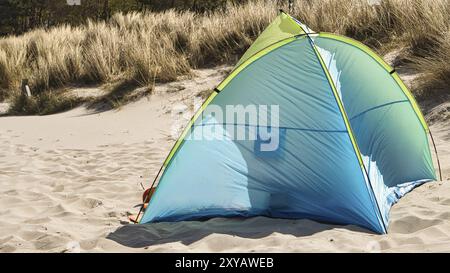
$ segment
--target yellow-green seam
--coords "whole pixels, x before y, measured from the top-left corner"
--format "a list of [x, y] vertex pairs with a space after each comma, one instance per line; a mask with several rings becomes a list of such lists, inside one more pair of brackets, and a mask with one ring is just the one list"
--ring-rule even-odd
[[[230, 75], [219, 84], [216, 89], [220, 92], [230, 81], [244, 69], [249, 65], [258, 59], [276, 49], [297, 39], [297, 36], [284, 39], [269, 46], [263, 49], [252, 56], [243, 63], [238, 67], [231, 72]], [[166, 167], [182, 143], [185, 137], [191, 128], [194, 123], [203, 111], [211, 102], [218, 93], [217, 91], [212, 93], [208, 98], [190, 121], [179, 138], [170, 152], [163, 164]]]
[[412, 107], [423, 127], [426, 132], [430, 131], [429, 130], [428, 126], [417, 102], [412, 94], [400, 78], [396, 72], [392, 73], [393, 68], [388, 64], [372, 50], [368, 47], [362, 43], [358, 41], [351, 38], [346, 37], [331, 33], [324, 32], [320, 32], [319, 37], [334, 39], [354, 46], [361, 50], [370, 56], [380, 64], [387, 72], [391, 74], [391, 75], [398, 85], [409, 101]]
[[252, 56], [231, 72], [229, 76], [222, 81], [216, 88], [220, 91], [235, 77], [244, 69], [249, 65], [258, 59], [276, 49], [297, 39], [296, 35], [295, 37], [290, 37], [282, 40], [271, 45], [263, 49]]
[[166, 167], [176, 152], [183, 141], [187, 134], [190, 130], [194, 123], [198, 118], [204, 110], [211, 102], [218, 93], [215, 91], [206, 100], [195, 114], [187, 125], [170, 152], [163, 165]]
[[328, 81], [331, 87], [334, 96], [337, 102], [340, 111], [343, 117], [345, 125], [351, 140], [352, 144], [353, 147], [358, 159], [360, 166], [363, 166], [363, 162], [360, 151], [353, 133], [348, 117], [344, 108], [342, 102], [336, 89], [335, 85], [329, 72], [322, 58], [315, 45], [312, 44], [312, 46], [326, 75]]
[[[337, 91], [333, 80], [321, 56], [313, 42], [311, 44], [318, 58], [333, 92], [333, 94], [336, 100], [343, 118], [355, 153], [358, 159], [360, 166], [362, 172], [364, 176], [367, 174], [365, 168], [361, 155], [359, 147], [357, 143], [347, 115], [339, 95]], [[387, 232], [381, 212], [374, 192], [372, 186], [371, 188], [378, 212], [375, 211], [376, 214], [381, 214], [376, 218], [381, 221], [380, 225], [386, 233]]]

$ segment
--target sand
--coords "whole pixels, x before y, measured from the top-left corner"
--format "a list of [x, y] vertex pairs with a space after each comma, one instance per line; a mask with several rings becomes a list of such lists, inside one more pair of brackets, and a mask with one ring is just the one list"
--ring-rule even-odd
[[438, 103], [428, 107], [428, 115], [440, 155], [444, 181], [430, 183], [416, 189], [403, 198], [392, 209], [388, 235], [377, 235], [358, 227], [329, 225], [307, 220], [290, 220], [259, 217], [244, 219], [230, 219], [216, 218], [203, 222], [162, 223], [145, 225], [130, 224], [127, 216], [137, 212], [143, 185], [147, 188], [174, 142], [173, 132], [183, 126], [191, 115], [203, 91], [213, 88], [224, 76], [230, 68], [222, 67], [217, 69], [198, 70], [194, 78], [157, 86], [154, 94], [116, 110], [105, 111], [88, 109], [82, 106], [64, 113], [47, 116], [0, 117], [0, 252], [241, 252], [343, 252], [450, 251], [450, 122], [443, 116], [450, 108], [449, 103]]

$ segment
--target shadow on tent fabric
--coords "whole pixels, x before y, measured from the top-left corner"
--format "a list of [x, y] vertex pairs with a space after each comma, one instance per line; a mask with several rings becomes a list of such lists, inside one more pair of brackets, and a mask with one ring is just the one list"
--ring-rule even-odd
[[[243, 207], [243, 211], [235, 210], [236, 213], [224, 218], [224, 215], [213, 215], [202, 217], [192, 217], [188, 221], [166, 222], [159, 222], [144, 224], [135, 224], [124, 225], [108, 235], [107, 238], [127, 247], [138, 248], [174, 242], [180, 242], [185, 245], [190, 245], [212, 234], [225, 234], [250, 239], [257, 239], [266, 237], [274, 233], [288, 234], [297, 237], [310, 236], [320, 232], [337, 228], [373, 234], [373, 232], [363, 228], [352, 225], [335, 225], [327, 223], [323, 223], [301, 218], [313, 218], [302, 214], [275, 214], [279, 210], [283, 211], [292, 209], [289, 197], [289, 192], [295, 189], [278, 186], [272, 179], [287, 182], [288, 178], [274, 177], [262, 170], [273, 172], [277, 161], [282, 159], [285, 154], [271, 153], [264, 155], [259, 154], [255, 145], [255, 141], [247, 140], [230, 140], [229, 144], [237, 149], [233, 162], [233, 169], [245, 173], [245, 181], [240, 182], [241, 191], [248, 195], [248, 207]], [[236, 129], [244, 129], [247, 134], [248, 126], [244, 126]], [[283, 139], [286, 132], [281, 132], [281, 139]], [[246, 217], [231, 217], [239, 215]], [[216, 218], [209, 218], [215, 216], [223, 216]], [[266, 188], [271, 184], [271, 189]], [[314, 217], [318, 221], [322, 221]]]
[[165, 222], [145, 224], [132, 224], [124, 225], [108, 235], [106, 238], [128, 247], [135, 248], [140, 248], [168, 243], [179, 242], [185, 245], [190, 245], [212, 234], [219, 234], [230, 235], [248, 239], [260, 239], [269, 236], [274, 232], [299, 237], [309, 236], [316, 233], [337, 228], [344, 228], [351, 231], [368, 233], [372, 234], [372, 232], [356, 226], [347, 225], [343, 226], [324, 224], [304, 219], [297, 220], [289, 219], [279, 219], [263, 217], [253, 217], [249, 218], [214, 218], [204, 221], [195, 221]]

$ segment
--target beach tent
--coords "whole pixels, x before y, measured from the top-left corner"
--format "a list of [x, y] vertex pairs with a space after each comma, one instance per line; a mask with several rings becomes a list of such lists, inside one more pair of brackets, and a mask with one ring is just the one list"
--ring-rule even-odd
[[[379, 233], [386, 233], [390, 208], [402, 196], [417, 186], [436, 179], [428, 138], [428, 127], [415, 100], [395, 71], [370, 49], [357, 41], [331, 33], [315, 32], [282, 11], [245, 53], [229, 76], [218, 86], [192, 119], [164, 162], [157, 188], [149, 203], [140, 223], [205, 219], [212, 217], [241, 217], [260, 216], [297, 219], [306, 218], [328, 223], [357, 225]], [[231, 121], [223, 118], [228, 109], [244, 110], [244, 117]]]

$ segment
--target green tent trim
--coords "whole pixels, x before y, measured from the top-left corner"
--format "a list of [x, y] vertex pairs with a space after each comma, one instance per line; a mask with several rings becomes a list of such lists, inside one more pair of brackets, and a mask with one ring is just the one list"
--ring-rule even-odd
[[[302, 39], [308, 39], [312, 49], [326, 77], [324, 83], [328, 82], [334, 98], [337, 104], [337, 108], [335, 113], [340, 113], [350, 140], [353, 150], [348, 145], [350, 154], [353, 152], [357, 160], [363, 177], [366, 178], [366, 185], [372, 204], [368, 210], [374, 210], [378, 223], [378, 232], [387, 233], [387, 210], [393, 203], [384, 203], [385, 196], [380, 197], [379, 194], [388, 194], [380, 192], [381, 188], [373, 187], [369, 177], [371, 176], [366, 168], [365, 164], [370, 164], [370, 158], [363, 157], [351, 125], [340, 94], [340, 82], [338, 87], [333, 79], [332, 73], [336, 73], [332, 68], [328, 68], [324, 60], [330, 57], [326, 55], [323, 57], [314, 40], [317, 38], [325, 38], [341, 42], [352, 46], [358, 49], [370, 57], [385, 70], [402, 91], [406, 98], [401, 102], [405, 101], [405, 107], [411, 107], [419, 121], [425, 133], [425, 134], [430, 132], [419, 106], [411, 93], [401, 80], [396, 71], [372, 50], [360, 42], [340, 35], [324, 32], [315, 33], [292, 17], [282, 11], [275, 19], [249, 48], [239, 61], [232, 72], [215, 88], [213, 93], [209, 96], [191, 119], [174, 145], [165, 160], [153, 182], [152, 188], [161, 173], [160, 181], [165, 177], [166, 171], [170, 166], [174, 158], [185, 142], [186, 136], [188, 135], [203, 112], [211, 103], [215, 101], [216, 96], [226, 88], [241, 72], [250, 67], [263, 57], [280, 49], [283, 53], [283, 47]], [[431, 179], [417, 180], [412, 185], [419, 185]], [[430, 150], [428, 150], [426, 157], [431, 158]], [[359, 175], [359, 170], [355, 167], [355, 175]], [[159, 184], [154, 194], [156, 195], [159, 187]], [[148, 207], [152, 206], [152, 198]], [[417, 122], [417, 128], [419, 131], [420, 126]], [[429, 146], [429, 141], [427, 137], [426, 141]], [[380, 76], [384, 73], [381, 69]], [[375, 63], [373, 67], [378, 67]], [[388, 81], [394, 85], [394, 82]], [[167, 175], [170, 179], [171, 175]], [[406, 103], [408, 100], [409, 106]], [[253, 71], [254, 67], [250, 69]]]

